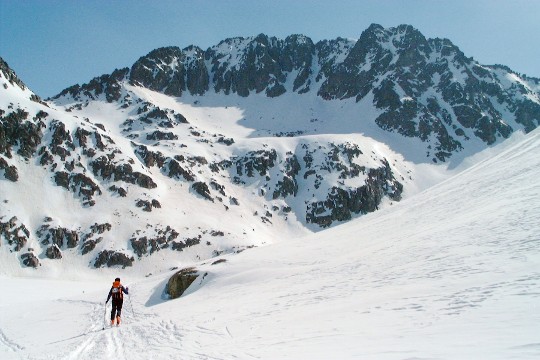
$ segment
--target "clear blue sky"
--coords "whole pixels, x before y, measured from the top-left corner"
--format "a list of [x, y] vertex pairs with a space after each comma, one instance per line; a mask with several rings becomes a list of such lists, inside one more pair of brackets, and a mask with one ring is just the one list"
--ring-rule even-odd
[[540, 78], [540, 1], [532, 0], [334, 0], [158, 0], [151, 1], [133, 0], [0, 0], [0, 55], [32, 90], [43, 97], [53, 96], [71, 84], [87, 82], [92, 78], [122, 67], [130, 66], [141, 56], [158, 47], [175, 45], [182, 48], [194, 44], [205, 49], [228, 37], [256, 35], [262, 33], [282, 38], [292, 34], [305, 34], [315, 41], [339, 37], [356, 38], [373, 22], [389, 27], [410, 23], [428, 37], [448, 38], [466, 54], [485, 64], [503, 63], [516, 71]]

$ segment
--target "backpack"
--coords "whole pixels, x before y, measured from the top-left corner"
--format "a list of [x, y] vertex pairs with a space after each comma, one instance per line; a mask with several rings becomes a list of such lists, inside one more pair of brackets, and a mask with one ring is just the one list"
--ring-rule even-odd
[[111, 292], [113, 300], [123, 299], [123, 295], [122, 286], [120, 282], [118, 281], [114, 281], [112, 287]]

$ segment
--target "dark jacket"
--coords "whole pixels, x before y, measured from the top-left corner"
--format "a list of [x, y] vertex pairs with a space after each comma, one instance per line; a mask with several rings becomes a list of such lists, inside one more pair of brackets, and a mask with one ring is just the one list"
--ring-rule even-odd
[[129, 288], [122, 286], [119, 282], [117, 283], [115, 282], [111, 288], [108, 295], [106, 302], [108, 302], [112, 296], [113, 300], [121, 300], [123, 299], [123, 295], [122, 293], [128, 294], [129, 296], [128, 289]]

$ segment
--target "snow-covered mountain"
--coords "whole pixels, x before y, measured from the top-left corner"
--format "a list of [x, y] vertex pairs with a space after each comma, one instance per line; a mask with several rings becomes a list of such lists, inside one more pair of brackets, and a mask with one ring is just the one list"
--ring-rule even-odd
[[517, 74], [502, 66], [484, 66], [467, 57], [448, 40], [428, 39], [410, 25], [387, 29], [372, 24], [357, 40], [339, 39], [314, 43], [308, 37], [295, 35], [282, 40], [266, 36], [228, 39], [204, 51], [197, 47], [156, 49], [129, 67], [68, 88], [49, 101], [43, 101], [22, 83], [4, 61], [0, 61], [0, 122], [0, 173], [2, 189], [0, 201], [0, 254], [7, 265], [0, 270], [12, 275], [37, 270], [45, 274], [75, 267], [139, 267], [148, 273], [163, 270], [163, 262], [188, 263], [308, 234], [391, 205], [413, 195], [462, 169], [466, 158], [509, 137], [515, 130], [531, 131], [540, 124], [540, 80]]
[[[387, 29], [375, 24], [364, 31], [358, 40], [337, 39], [315, 43], [306, 36], [292, 35], [283, 40], [261, 34], [255, 37], [227, 39], [205, 51], [192, 45], [184, 49], [173, 47], [156, 49], [140, 59], [130, 68], [125, 68], [92, 80], [88, 84], [73, 86], [63, 91], [56, 99], [73, 98], [83, 104], [90, 99], [99, 98], [128, 105], [133, 102], [122, 89], [125, 82], [176, 97], [213, 93], [234, 94], [244, 97], [260, 93], [272, 98], [293, 94], [307, 94], [329, 100], [353, 99], [358, 104], [354, 118], [349, 118], [350, 130], [364, 129], [367, 123], [374, 123], [382, 129], [423, 140], [424, 155], [431, 161], [443, 161], [467, 147], [476, 138], [489, 145], [519, 129], [530, 131], [536, 127], [540, 118], [540, 80], [517, 74], [505, 66], [485, 66], [467, 57], [448, 39], [427, 39], [409, 24]], [[296, 131], [320, 133], [325, 131], [318, 126], [302, 126], [290, 118], [292, 135]]]
[[[537, 359], [540, 355], [539, 335], [540, 253], [539, 221], [540, 215], [540, 132], [538, 128], [527, 135], [517, 134], [508, 141], [475, 156], [474, 166], [406, 200], [336, 227], [304, 237], [198, 263], [199, 277], [180, 299], [164, 301], [163, 293], [167, 279], [175, 270], [147, 276], [140, 270], [120, 275], [131, 291], [124, 304], [123, 323], [120, 328], [103, 328], [108, 314], [104, 302], [110, 283], [117, 273], [111, 270], [95, 271], [87, 269], [62, 272], [62, 279], [19, 278], [0, 276], [0, 286], [6, 290], [0, 300], [0, 357], [7, 359], [260, 359]], [[49, 266], [61, 268], [57, 261]]]

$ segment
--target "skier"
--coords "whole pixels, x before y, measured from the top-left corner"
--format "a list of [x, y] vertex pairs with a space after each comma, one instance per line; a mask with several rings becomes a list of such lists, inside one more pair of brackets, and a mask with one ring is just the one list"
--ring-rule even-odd
[[122, 286], [120, 282], [120, 278], [116, 278], [112, 285], [107, 298], [106, 305], [112, 296], [111, 326], [115, 325], [115, 318], [116, 320], [116, 325], [119, 326], [121, 318], [120, 319], [123, 302], [123, 293], [128, 294], [128, 288]]

